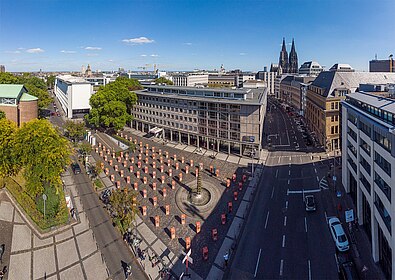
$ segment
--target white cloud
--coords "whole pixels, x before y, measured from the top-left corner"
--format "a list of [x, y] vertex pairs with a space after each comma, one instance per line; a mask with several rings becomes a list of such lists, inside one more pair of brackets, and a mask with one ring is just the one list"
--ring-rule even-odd
[[99, 47], [86, 47], [83, 49], [88, 50], [100, 50], [103, 48]]
[[100, 54], [96, 53], [88, 53], [87, 56], [92, 57], [98, 56]]
[[154, 57], [158, 57], [160, 56], [156, 54], [152, 54], [149, 56]]
[[31, 53], [40, 53], [44, 52], [44, 50], [40, 48], [30, 48], [32, 49], [27, 49], [26, 52]]
[[242, 56], [247, 55], [247, 53], [242, 52], [238, 54]]
[[140, 44], [144, 44], [151, 43], [155, 42], [155, 41], [146, 37], [139, 37], [137, 38], [123, 39], [122, 42], [133, 45]]
[[22, 52], [18, 50], [14, 51], [5, 51], [5, 53], [12, 54], [18, 54]]
[[75, 51], [62, 50], [59, 52], [67, 54], [73, 54], [77, 52]]
[[191, 46], [193, 44], [190, 42], [185, 42], [187, 43], [183, 43], [183, 45], [186, 45]]
[[146, 54], [142, 54], [141, 57], [146, 57], [147, 55]]

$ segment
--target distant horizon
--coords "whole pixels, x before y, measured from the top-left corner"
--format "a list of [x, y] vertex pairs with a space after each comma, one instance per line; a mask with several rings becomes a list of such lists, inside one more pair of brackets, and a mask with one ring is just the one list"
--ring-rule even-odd
[[79, 71], [82, 65], [90, 64], [93, 70], [117, 71], [118, 67], [128, 70], [152, 68], [155, 63], [158, 69], [165, 71], [194, 71], [188, 69], [218, 69], [222, 63], [226, 69], [237, 69], [254, 72], [269, 68], [271, 63], [278, 63], [282, 40], [285, 36], [289, 54], [291, 41], [294, 37], [299, 65], [307, 61], [316, 61], [327, 69], [337, 63], [348, 63], [357, 71], [368, 71], [369, 63], [377, 54], [379, 59], [385, 59], [395, 51], [393, 47], [395, 28], [389, 28], [395, 7], [395, 1], [344, 0], [281, 0], [277, 1], [265, 0], [188, 1], [174, 0], [161, 1], [153, 0], [142, 1], [138, 0], [125, 1], [121, 0], [70, 1], [52, 0], [16, 0], [12, 1], [0, 1], [0, 62], [9, 72], [36, 72], [40, 69], [47, 72], [70, 71]]

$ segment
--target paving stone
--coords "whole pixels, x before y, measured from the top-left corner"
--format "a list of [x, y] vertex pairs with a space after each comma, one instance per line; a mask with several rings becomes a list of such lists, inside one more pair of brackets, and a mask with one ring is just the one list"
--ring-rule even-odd
[[225, 266], [224, 265], [224, 260], [223, 256], [227, 253], [230, 252], [231, 248], [232, 245], [234, 241], [231, 239], [227, 237], [226, 237], [223, 242], [221, 247], [220, 250], [219, 250], [214, 262], [221, 267]]
[[66, 176], [62, 177], [62, 179], [63, 180], [65, 185], [68, 186], [70, 186], [74, 184], [74, 181], [72, 176]]
[[33, 247], [35, 247], [35, 248], [49, 245], [53, 243], [53, 238], [52, 236], [44, 239], [40, 239], [39, 237], [34, 234], [33, 235]]
[[103, 279], [104, 280], [108, 278], [106, 268], [104, 264], [102, 263], [102, 259], [99, 252], [98, 252], [87, 259], [83, 261], [83, 265], [88, 279], [95, 279], [99, 280]]
[[232, 163], [236, 163], [236, 165], [239, 161], [239, 157], [233, 155], [229, 155], [227, 160]]
[[6, 221], [8, 222], [12, 222], [13, 216], [13, 214], [14, 208], [10, 202], [6, 201], [2, 201], [0, 204], [0, 220]]
[[11, 252], [14, 252], [24, 250], [31, 249], [32, 246], [31, 241], [31, 232], [30, 228], [26, 225], [17, 225], [15, 224], [13, 228], [13, 234], [12, 239]]
[[69, 238], [73, 236], [73, 233], [71, 229], [69, 229], [65, 231], [56, 235], [55, 238], [56, 242], [58, 242]]
[[60, 280], [80, 279], [84, 279], [83, 272], [81, 267], [79, 263], [61, 272], [60, 273]]
[[227, 154], [219, 153], [216, 155], [216, 158], [220, 160], [224, 160], [225, 161], [228, 157], [228, 155]]
[[250, 201], [252, 197], [251, 198], [252, 191], [253, 193], [253, 189], [252, 187], [248, 187], [246, 190], [245, 194], [244, 192], [243, 200]]
[[230, 228], [229, 229], [227, 235], [228, 237], [235, 238], [239, 234], [241, 227], [243, 223], [243, 219], [241, 219], [237, 217], [236, 216], [233, 220], [233, 221]]
[[152, 245], [152, 247], [158, 255], [162, 257], [166, 264], [170, 263], [173, 258], [174, 258], [174, 253], [170, 251], [166, 245], [159, 239]]
[[56, 245], [57, 254], [59, 270], [74, 263], [78, 261], [79, 260], [76, 248], [74, 239], [70, 239], [70, 240], [60, 243]]
[[244, 214], [248, 212], [246, 212], [247, 210], [247, 208], [249, 204], [249, 203], [245, 201], [241, 201], [241, 202], [237, 211], [236, 216], [242, 218], [244, 218]]
[[51, 246], [49, 247], [33, 251], [33, 278], [36, 279], [44, 277], [46, 275], [52, 274], [52, 273], [56, 272], [55, 257], [54, 252], [54, 248], [55, 247]]
[[211, 268], [211, 269], [208, 275], [207, 279], [220, 280], [224, 277], [223, 276], [224, 272], [220, 269], [217, 267], [213, 265]]
[[137, 229], [141, 236], [143, 236], [146, 241], [150, 244], [157, 238], [155, 234], [150, 230], [146, 224], [142, 224], [138, 226]]
[[93, 240], [92, 231], [93, 230], [90, 230], [86, 232], [81, 234], [76, 237], [78, 246], [80, 252], [81, 258], [83, 258], [87, 256], [97, 250], [96, 242]]
[[[8, 275], [8, 279], [31, 279], [31, 269], [30, 271], [31, 263], [31, 253], [29, 252], [25, 252], [27, 253], [23, 253], [10, 256], [10, 261]], [[21, 269], [22, 267], [28, 268], [30, 269]]]
[[14, 223], [25, 223], [25, 222], [21, 216], [18, 210], [15, 211], [14, 219]]
[[78, 234], [89, 229], [88, 221], [85, 213], [84, 212], [79, 214], [80, 223], [77, 224], [73, 226], [76, 235], [77, 234]]
[[248, 166], [249, 163], [251, 163], [251, 159], [241, 158], [240, 157], [239, 164], [239, 165]]

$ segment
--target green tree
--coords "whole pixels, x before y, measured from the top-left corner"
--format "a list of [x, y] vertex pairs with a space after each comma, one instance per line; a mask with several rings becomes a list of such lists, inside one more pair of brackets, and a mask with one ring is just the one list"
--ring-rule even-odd
[[24, 124], [21, 128], [17, 130], [15, 137], [15, 144], [13, 154], [24, 168], [24, 176], [26, 179], [26, 191], [33, 197], [35, 197], [43, 192], [46, 187], [55, 187], [57, 194], [62, 184], [60, 174], [64, 171], [64, 167], [70, 164], [70, 156], [72, 152], [69, 142], [57, 132], [55, 128], [46, 120], [33, 120]]
[[0, 176], [2, 178], [15, 175], [19, 170], [20, 166], [20, 162], [17, 157], [13, 156], [15, 134], [17, 130], [16, 124], [15, 123], [4, 118], [1, 118], [0, 121]]
[[131, 121], [132, 117], [130, 113], [130, 110], [137, 101], [137, 95], [131, 90], [137, 90], [142, 88], [140, 84], [136, 80], [123, 77], [119, 77], [113, 82], [99, 89], [90, 99], [91, 110], [89, 114], [85, 116], [88, 123], [97, 127], [102, 126], [108, 128], [114, 128], [118, 130], [124, 127], [126, 123]]
[[46, 82], [46, 86], [49, 88], [53, 89], [54, 87], [55, 82], [56, 78], [56, 76], [52, 75], [51, 75], [47, 77]]
[[28, 93], [38, 98], [38, 105], [39, 109], [44, 109], [48, 107], [48, 106], [53, 100], [49, 94], [47, 90], [44, 90], [34, 85], [35, 84], [26, 83], [25, 86], [28, 91]]
[[67, 120], [64, 126], [64, 129], [66, 129], [68, 133], [68, 137], [74, 141], [81, 139], [84, 135], [86, 129], [84, 123], [80, 122], [76, 122], [69, 120]]
[[163, 77], [162, 77], [155, 79], [155, 84], [160, 84], [173, 85], [173, 82], [170, 80]]
[[5, 112], [4, 112], [0, 110], [0, 119], [2, 119], [6, 118], [6, 116]]
[[0, 75], [0, 84], [17, 84], [18, 82], [18, 78], [12, 74], [7, 72], [1, 72]]
[[110, 199], [110, 203], [113, 208], [115, 217], [114, 218], [114, 222], [119, 228], [122, 233], [124, 233], [133, 226], [133, 221], [137, 212], [137, 202], [135, 193], [126, 188], [124, 189], [118, 189], [112, 192]]

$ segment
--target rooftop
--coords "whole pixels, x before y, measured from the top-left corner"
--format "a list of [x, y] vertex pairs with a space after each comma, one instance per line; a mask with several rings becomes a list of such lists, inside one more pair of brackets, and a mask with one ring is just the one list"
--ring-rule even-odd
[[347, 97], [361, 102], [372, 106], [388, 112], [395, 113], [395, 99], [389, 98], [385, 98], [371, 93], [361, 92], [354, 92], [356, 93], [347, 94]]
[[[90, 82], [86, 81], [84, 78], [80, 77], [78, 77], [70, 75], [59, 75], [61, 76], [57, 76], [56, 78], [61, 80], [65, 82], [65, 83], [72, 84], [90, 84]], [[92, 77], [90, 78], [94, 78], [96, 77]]]
[[0, 84], [0, 97], [7, 98], [13, 98], [17, 99], [23, 92], [27, 92], [26, 88], [21, 84]]

